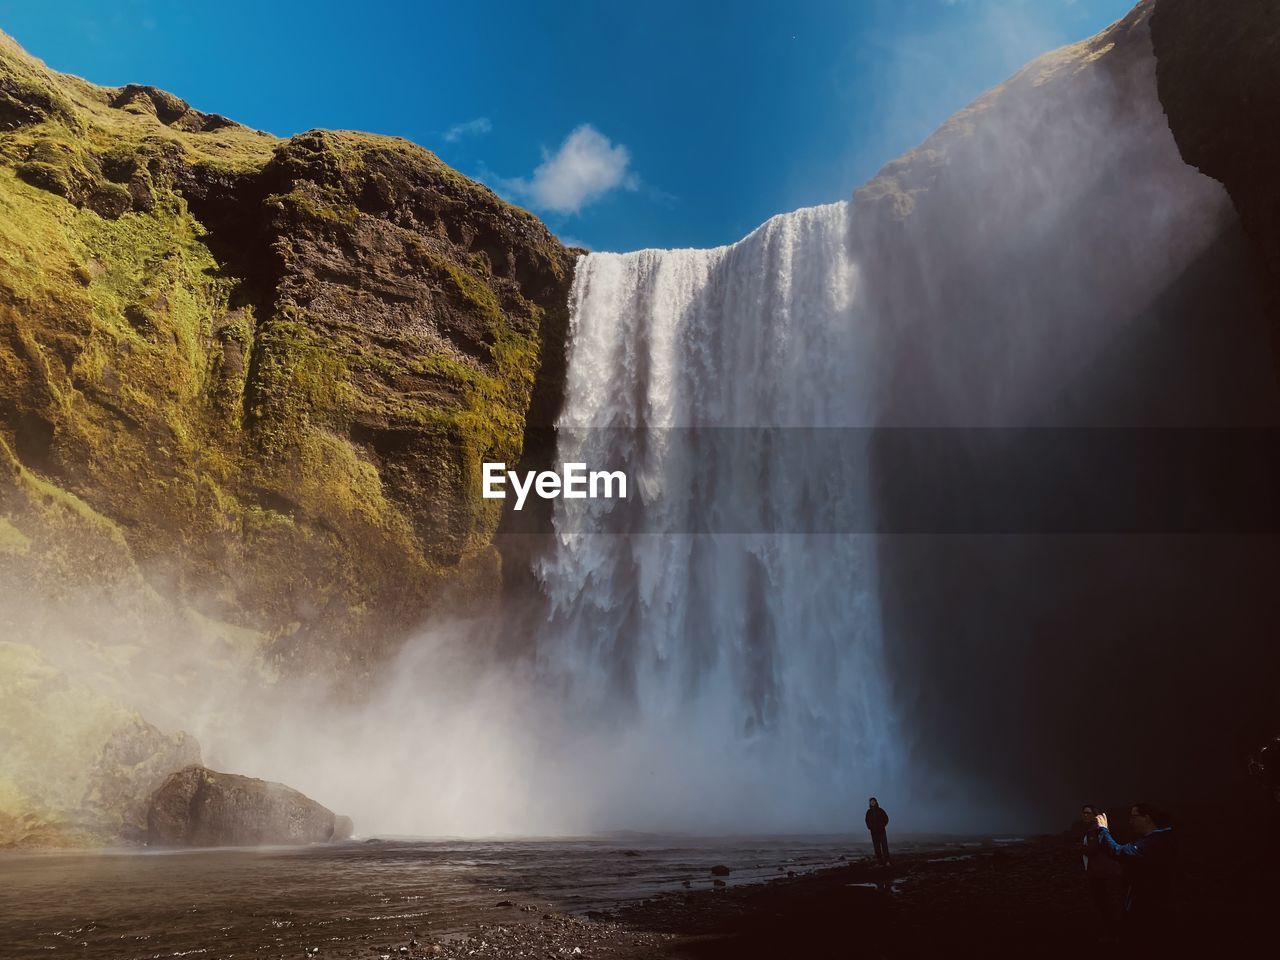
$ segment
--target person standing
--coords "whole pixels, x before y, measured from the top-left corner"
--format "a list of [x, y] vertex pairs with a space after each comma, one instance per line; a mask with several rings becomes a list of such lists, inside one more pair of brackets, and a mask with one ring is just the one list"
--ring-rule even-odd
[[1127, 844], [1120, 844], [1111, 836], [1106, 814], [1098, 814], [1095, 821], [1098, 826], [1098, 845], [1102, 851], [1117, 858], [1124, 867], [1125, 887], [1123, 917], [1126, 934], [1136, 940], [1154, 944], [1167, 938], [1171, 921], [1172, 886], [1177, 850], [1174, 834], [1166, 816], [1146, 802], [1131, 806], [1129, 820], [1131, 831], [1139, 839]]
[[1122, 886], [1122, 869], [1118, 860], [1103, 852], [1099, 840], [1100, 828], [1097, 822], [1098, 810], [1093, 804], [1085, 804], [1081, 811], [1081, 821], [1084, 828], [1082, 835], [1082, 856], [1087, 888], [1091, 899], [1102, 921], [1103, 935], [1111, 935], [1118, 920]]
[[870, 797], [869, 806], [865, 816], [865, 823], [871, 834], [875, 855], [881, 866], [891, 864], [887, 839], [887, 826], [889, 822], [888, 814], [879, 804], [875, 797]]

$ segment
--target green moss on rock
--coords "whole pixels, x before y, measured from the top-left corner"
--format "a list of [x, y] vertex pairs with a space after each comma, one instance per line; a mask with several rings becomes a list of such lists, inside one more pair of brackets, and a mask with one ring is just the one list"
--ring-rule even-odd
[[548, 343], [562, 343], [573, 258], [538, 221], [407, 141], [349, 132], [310, 131], [284, 141], [245, 128], [149, 87], [100, 88], [50, 71], [0, 36], [0, 439], [14, 467], [0, 469], [0, 516], [6, 499], [24, 505], [4, 533], [4, 557], [59, 557], [57, 511], [81, 509], [108, 525], [131, 570], [165, 570], [164, 599], [255, 636], [268, 660], [282, 669], [359, 671], [429, 611], [456, 571], [494, 571], [491, 543], [502, 516], [496, 503], [478, 499], [479, 462], [488, 457], [517, 461]]

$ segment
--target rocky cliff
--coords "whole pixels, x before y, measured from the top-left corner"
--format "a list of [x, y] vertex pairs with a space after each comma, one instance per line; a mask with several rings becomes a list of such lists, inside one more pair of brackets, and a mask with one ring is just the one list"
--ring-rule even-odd
[[[283, 141], [194, 109], [170, 94], [145, 86], [103, 88], [51, 72], [0, 37], [0, 455], [6, 463], [0, 497], [6, 567], [23, 577], [58, 547], [42, 510], [59, 500], [114, 531], [145, 578], [204, 616], [261, 633], [269, 657], [286, 668], [357, 662], [422, 615], [443, 583], [460, 576], [491, 591], [496, 585], [498, 504], [477, 498], [480, 459], [517, 460], [540, 373], [561, 347], [573, 256], [536, 220], [408, 142], [356, 133], [311, 131]], [[47, 485], [31, 510], [22, 485]]]
[[1274, 344], [1280, 366], [1280, 174], [1280, 24], [1280, 6], [1270, 0], [1158, 0], [1151, 23], [1160, 96], [1184, 160], [1224, 184], [1229, 192], [1269, 282]]
[[[433, 610], [485, 603], [501, 588], [500, 504], [478, 498], [481, 460], [520, 461], [529, 424], [553, 419], [563, 371], [567, 297], [574, 258], [539, 221], [407, 141], [349, 132], [311, 131], [283, 140], [199, 111], [169, 93], [137, 84], [107, 89], [49, 70], [0, 33], [0, 638], [16, 643], [6, 661], [26, 664], [5, 690], [9, 737], [26, 746], [0, 760], [0, 842], [107, 842], [139, 831], [135, 796], [107, 811], [82, 780], [116, 750], [137, 711], [172, 732], [228, 706], [219, 691], [301, 677], [359, 679]], [[46, 789], [36, 789], [34, 745], [53, 730], [61, 746]], [[197, 759], [146, 724], [166, 772]], [[92, 697], [36, 695], [37, 689], [92, 691]], [[58, 705], [78, 699], [83, 723]]]

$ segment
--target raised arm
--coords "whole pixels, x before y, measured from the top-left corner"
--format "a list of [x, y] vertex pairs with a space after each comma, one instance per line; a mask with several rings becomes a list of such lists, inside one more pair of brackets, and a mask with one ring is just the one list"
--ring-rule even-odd
[[1097, 841], [1099, 847], [1106, 852], [1114, 856], [1122, 858], [1138, 859], [1142, 858], [1148, 854], [1148, 846], [1144, 844], [1142, 839], [1126, 844], [1119, 844], [1110, 833], [1106, 815], [1099, 815], [1096, 819], [1098, 824]]

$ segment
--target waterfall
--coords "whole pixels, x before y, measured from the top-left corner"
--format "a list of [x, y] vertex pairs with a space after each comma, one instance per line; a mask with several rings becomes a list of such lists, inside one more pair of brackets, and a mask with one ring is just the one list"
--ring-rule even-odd
[[[859, 276], [846, 248], [851, 204], [838, 203], [776, 216], [737, 244], [713, 249], [591, 254], [579, 261], [573, 290], [567, 394], [560, 427], [560, 460], [624, 466], [637, 491], [625, 505], [605, 500], [557, 504], [555, 548], [538, 566], [552, 615], [540, 648], [542, 668], [560, 681], [577, 725], [609, 731], [620, 753], [638, 755], [632, 777], [625, 770], [611, 802], [628, 811], [626, 823], [688, 823], [701, 797], [736, 826], [848, 825], [850, 804], [887, 789], [901, 763], [882, 659], [870, 537], [818, 532], [845, 492], [791, 483], [804, 465], [759, 474], [760, 457], [735, 457], [741, 444], [703, 446], [711, 462], [693, 462], [676, 430], [738, 428], [746, 446], [790, 428], [853, 427], [869, 423], [855, 294]], [[720, 533], [714, 518], [757, 518], [769, 511], [777, 528], [810, 532]], [[644, 533], [603, 533], [614, 510], [639, 512]]]
[[[1236, 222], [1224, 189], [1182, 162], [1158, 97], [1145, 7], [1095, 39], [1044, 56], [980, 99], [844, 202], [779, 215], [738, 243], [715, 249], [589, 255], [579, 261], [572, 293], [569, 364], [558, 459], [627, 471], [635, 491], [631, 500], [556, 502], [553, 547], [536, 566], [551, 612], [537, 642], [539, 668], [568, 727], [600, 742], [563, 747], [591, 783], [575, 788], [621, 825], [697, 826], [694, 816], [742, 827], [849, 828], [851, 807], [875, 793], [912, 826], [1010, 823], [1020, 787], [986, 792], [983, 771], [1004, 764], [994, 742], [1036, 744], [1030, 723], [1045, 692], [1014, 671], [1064, 610], [1092, 610], [1093, 566], [1068, 564], [1072, 538], [1000, 536], [1007, 528], [975, 529], [958, 555], [956, 538], [914, 508], [950, 500], [948, 463], [996, 470], [980, 430], [1214, 426], [1238, 422], [1274, 392], [1266, 366], [1222, 346], [1231, 390], [1202, 374], [1203, 338], [1225, 327], [1191, 295]], [[1007, 612], [1049, 582], [1072, 600], [1021, 621]], [[1057, 559], [1035, 577], [1021, 558], [1034, 549]], [[1024, 489], [1055, 503], [1048, 474]], [[846, 427], [835, 446], [805, 433]], [[914, 461], [892, 451], [952, 451]], [[1069, 461], [1087, 471], [1092, 465], [1087, 446]], [[1095, 543], [1098, 570], [1110, 554]]]

